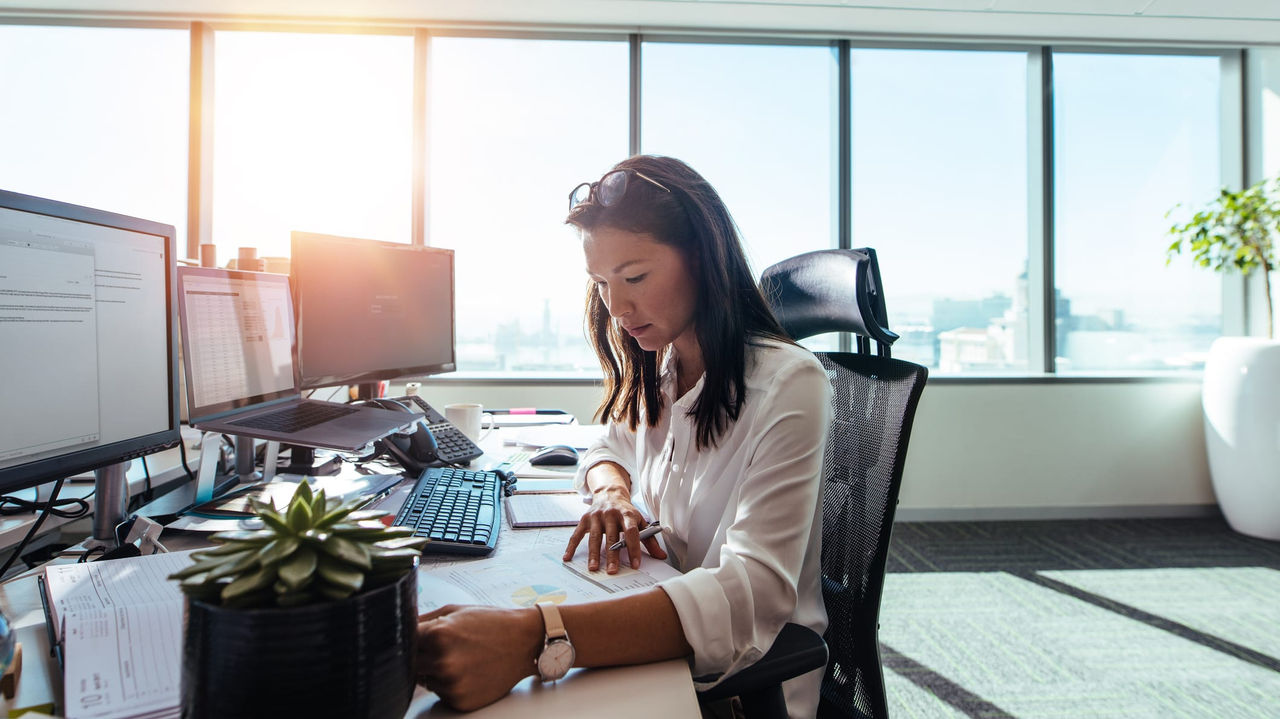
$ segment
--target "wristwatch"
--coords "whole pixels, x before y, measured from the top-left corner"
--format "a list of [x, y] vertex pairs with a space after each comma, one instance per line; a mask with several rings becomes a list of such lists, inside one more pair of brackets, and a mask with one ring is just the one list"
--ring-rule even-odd
[[574, 664], [576, 653], [567, 633], [557, 607], [554, 603], [547, 601], [540, 601], [535, 604], [542, 614], [545, 630], [544, 646], [536, 661], [536, 666], [541, 682], [553, 682], [565, 676]]

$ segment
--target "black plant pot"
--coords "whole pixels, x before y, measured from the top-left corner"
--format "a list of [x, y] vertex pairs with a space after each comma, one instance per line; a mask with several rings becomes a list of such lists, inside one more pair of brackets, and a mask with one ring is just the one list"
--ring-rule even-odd
[[240, 719], [248, 717], [324, 717], [401, 719], [410, 703], [414, 689], [413, 661], [417, 611], [416, 567], [396, 582], [340, 601], [292, 608], [228, 609], [189, 599], [186, 604], [182, 676], [182, 717], [189, 719]]

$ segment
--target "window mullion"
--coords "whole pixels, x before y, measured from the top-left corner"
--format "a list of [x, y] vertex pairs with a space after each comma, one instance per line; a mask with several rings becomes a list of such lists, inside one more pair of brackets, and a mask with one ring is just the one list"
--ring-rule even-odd
[[1053, 267], [1054, 249], [1054, 218], [1052, 57], [1050, 48], [1043, 47], [1029, 51], [1027, 64], [1028, 180], [1027, 203], [1027, 288], [1028, 308], [1027, 317], [1028, 369], [1052, 374], [1055, 370], [1056, 338], [1056, 297]]

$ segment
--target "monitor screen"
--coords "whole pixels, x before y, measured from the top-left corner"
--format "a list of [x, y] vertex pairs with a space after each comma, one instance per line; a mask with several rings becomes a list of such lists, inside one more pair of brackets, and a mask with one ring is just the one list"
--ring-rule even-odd
[[298, 363], [304, 389], [355, 384], [455, 371], [454, 259], [452, 250], [378, 241], [296, 232], [292, 233], [291, 271], [297, 318]]
[[0, 493], [95, 469], [176, 445], [179, 440], [176, 336], [174, 326], [174, 230], [172, 226], [0, 190], [0, 360]]
[[184, 267], [177, 270], [179, 320], [182, 333], [189, 420], [195, 426], [218, 415], [248, 405], [297, 397], [293, 308], [288, 276], [276, 274], [198, 267]]

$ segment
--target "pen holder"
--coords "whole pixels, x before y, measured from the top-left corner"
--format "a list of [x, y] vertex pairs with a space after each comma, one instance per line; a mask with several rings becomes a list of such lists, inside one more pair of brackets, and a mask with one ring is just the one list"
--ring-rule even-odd
[[417, 622], [417, 565], [397, 582], [341, 600], [292, 608], [230, 609], [190, 599], [186, 603], [182, 677], [182, 717], [193, 719], [264, 717], [366, 717], [372, 719], [400, 719], [408, 708], [414, 690], [413, 661]]

